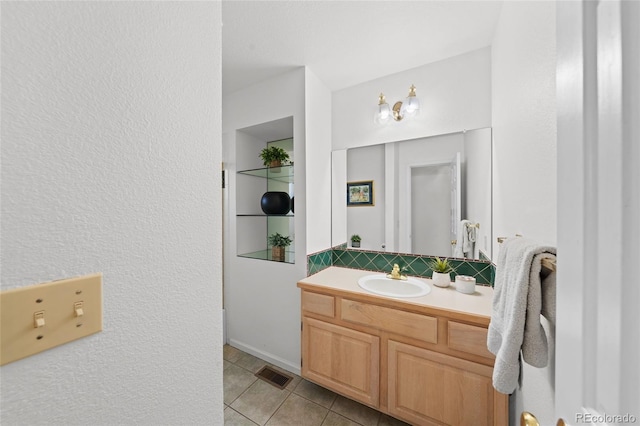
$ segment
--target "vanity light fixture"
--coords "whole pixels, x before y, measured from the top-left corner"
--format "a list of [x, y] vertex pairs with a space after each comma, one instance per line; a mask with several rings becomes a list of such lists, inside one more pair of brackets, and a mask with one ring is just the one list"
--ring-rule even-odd
[[416, 94], [416, 86], [411, 85], [408, 95], [404, 102], [400, 101], [396, 102], [391, 109], [382, 92], [379, 96], [377, 110], [375, 116], [375, 121], [381, 124], [386, 123], [391, 116], [396, 121], [400, 121], [406, 117], [411, 117], [417, 115], [420, 110], [420, 102]]

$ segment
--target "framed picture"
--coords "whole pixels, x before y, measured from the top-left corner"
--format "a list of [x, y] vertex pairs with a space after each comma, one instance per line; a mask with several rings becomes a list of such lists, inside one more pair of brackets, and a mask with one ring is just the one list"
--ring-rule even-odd
[[361, 181], [357, 182], [347, 182], [347, 206], [374, 206], [374, 194], [373, 181]]

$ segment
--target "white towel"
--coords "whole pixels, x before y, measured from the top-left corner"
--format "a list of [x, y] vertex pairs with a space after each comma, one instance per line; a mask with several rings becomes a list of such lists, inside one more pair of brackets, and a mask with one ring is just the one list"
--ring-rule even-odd
[[474, 247], [476, 240], [476, 234], [477, 230], [476, 226], [471, 226], [472, 224], [470, 222], [465, 225], [463, 236], [463, 252], [465, 256], [470, 258], [474, 258]]
[[472, 223], [468, 220], [461, 220], [458, 225], [457, 234], [456, 244], [454, 252], [454, 257], [458, 257], [461, 258], [465, 257], [465, 253], [466, 253], [464, 249], [465, 245], [465, 240], [467, 240], [467, 246], [468, 244], [468, 238], [467, 225]]
[[555, 258], [556, 248], [547, 246], [541, 246], [529, 239], [519, 237], [506, 239], [500, 246], [496, 267], [496, 277], [494, 289], [492, 318], [489, 326], [487, 342], [488, 349], [496, 356], [493, 374], [493, 387], [501, 393], [510, 394], [516, 389], [520, 373], [520, 351], [525, 362], [536, 367], [545, 367], [548, 361], [548, 346], [546, 334], [541, 322], [540, 314], [544, 315], [551, 324], [555, 326], [555, 271], [549, 274], [541, 280], [542, 258]]

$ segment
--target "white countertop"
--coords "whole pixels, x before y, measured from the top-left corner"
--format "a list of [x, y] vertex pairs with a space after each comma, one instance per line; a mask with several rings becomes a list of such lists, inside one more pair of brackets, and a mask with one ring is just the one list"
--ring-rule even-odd
[[376, 297], [397, 302], [402, 302], [420, 307], [440, 309], [491, 318], [493, 291], [492, 287], [476, 285], [476, 290], [474, 294], [466, 294], [456, 291], [454, 281], [449, 288], [441, 288], [433, 285], [430, 279], [414, 277], [416, 279], [426, 282], [431, 288], [431, 292], [425, 296], [406, 298], [400, 298], [377, 295], [361, 288], [358, 284], [358, 279], [364, 276], [375, 274], [385, 274], [369, 271], [332, 266], [299, 281], [300, 284], [322, 287], [332, 290]]

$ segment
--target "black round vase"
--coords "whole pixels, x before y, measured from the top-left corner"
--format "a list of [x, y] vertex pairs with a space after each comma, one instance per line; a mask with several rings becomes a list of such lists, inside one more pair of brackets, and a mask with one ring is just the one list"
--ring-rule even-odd
[[264, 193], [261, 199], [261, 208], [264, 213], [270, 215], [281, 215], [286, 214], [290, 211], [291, 200], [288, 193], [279, 191], [271, 191]]

